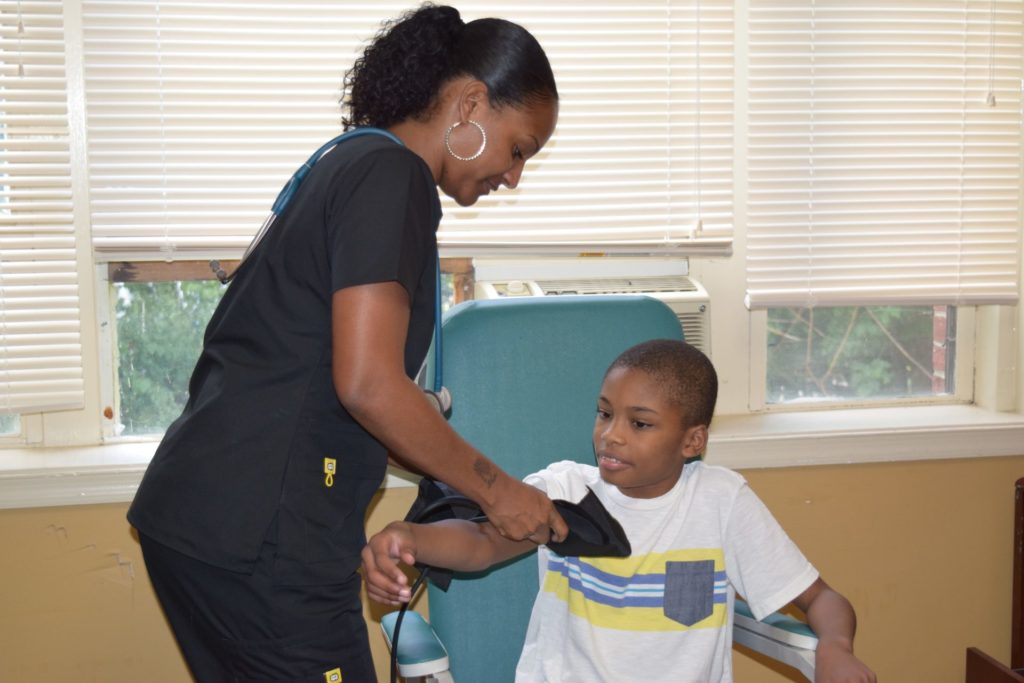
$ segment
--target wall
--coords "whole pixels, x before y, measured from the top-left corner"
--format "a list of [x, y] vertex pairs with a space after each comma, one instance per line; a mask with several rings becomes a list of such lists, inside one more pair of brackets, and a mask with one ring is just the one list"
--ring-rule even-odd
[[[177, 683], [191, 680], [148, 581], [137, 540], [125, 519], [127, 504], [98, 505], [7, 510], [0, 511], [0, 650], [0, 681], [7, 683], [33, 683], [46, 680], [95, 681], [105, 683]], [[375, 530], [392, 520], [404, 516], [416, 493], [413, 487], [383, 490], [375, 499], [368, 516], [368, 529]], [[383, 682], [387, 671], [387, 651], [374, 618], [391, 609], [366, 605], [374, 657]]]
[[[1024, 476], [1024, 458], [1007, 458], [745, 471], [745, 476], [787, 530], [818, 567], [826, 581], [849, 598], [856, 608], [859, 622], [856, 651], [884, 681], [947, 683], [961, 683], [964, 679], [964, 649], [976, 645], [1003, 662], [1009, 663], [1014, 482]], [[749, 657], [736, 656], [737, 680], [770, 683], [792, 679], [765, 673]]]
[[[977, 645], [1005, 663], [1009, 656], [1013, 483], [1024, 474], [1024, 456], [1003, 458], [756, 470], [744, 472], [752, 485], [832, 585], [852, 599], [860, 619], [857, 651], [885, 681], [956, 683], [963, 681], [964, 648]], [[0, 680], [16, 682], [62, 678], [113, 683], [146, 680], [153, 683], [187, 681], [187, 674], [153, 597], [136, 542], [123, 518], [127, 506], [118, 504], [0, 511], [0, 586]], [[389, 489], [379, 496], [368, 522], [372, 529], [405, 513], [414, 489]], [[770, 671], [745, 653], [734, 656], [738, 683], [771, 683], [798, 680]], [[386, 679], [385, 654], [374, 624], [370, 625], [382, 682]]]

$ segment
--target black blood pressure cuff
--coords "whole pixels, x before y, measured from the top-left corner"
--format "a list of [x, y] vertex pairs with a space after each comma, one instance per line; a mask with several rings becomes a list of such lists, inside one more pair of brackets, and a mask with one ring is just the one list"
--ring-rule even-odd
[[[593, 491], [588, 489], [587, 495], [577, 503], [557, 499], [551, 501], [569, 527], [569, 533], [563, 541], [546, 543], [549, 549], [562, 556], [585, 557], [628, 557], [631, 552], [630, 544], [620, 524], [606, 509]], [[424, 477], [420, 482], [417, 498], [404, 520], [416, 523], [428, 523], [448, 519], [463, 519], [476, 522], [482, 522], [487, 520], [479, 505], [443, 483]], [[440, 590], [447, 590], [453, 574], [451, 570], [430, 567], [427, 576]], [[427, 565], [416, 564], [422, 573]]]

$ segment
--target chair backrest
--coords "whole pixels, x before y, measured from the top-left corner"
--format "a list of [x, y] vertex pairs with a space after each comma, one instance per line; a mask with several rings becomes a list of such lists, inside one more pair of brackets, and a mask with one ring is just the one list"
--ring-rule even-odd
[[[634, 344], [651, 339], [684, 337], [677, 317], [668, 306], [652, 298], [640, 296], [561, 296], [472, 301], [454, 307], [444, 318], [443, 379], [454, 399], [449, 422], [461, 435], [517, 479], [560, 459], [593, 462], [591, 439], [597, 396], [606, 368], [617, 355]], [[512, 681], [538, 586], [537, 557], [533, 554], [481, 574], [457, 576], [446, 593], [429, 586], [430, 620], [448, 649], [455, 683]]]

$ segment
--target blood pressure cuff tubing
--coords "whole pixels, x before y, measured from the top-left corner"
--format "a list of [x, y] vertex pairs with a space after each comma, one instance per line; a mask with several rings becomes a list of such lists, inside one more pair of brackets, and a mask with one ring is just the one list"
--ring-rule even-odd
[[[628, 557], [631, 552], [630, 544], [620, 524], [606, 509], [593, 491], [588, 489], [587, 495], [577, 503], [557, 499], [552, 502], [569, 527], [569, 533], [563, 541], [546, 543], [548, 549], [563, 556], [586, 557]], [[425, 477], [420, 481], [418, 496], [406, 516], [405, 521], [417, 523], [428, 523], [448, 519], [464, 519], [476, 522], [488, 521], [479, 505], [443, 483]], [[451, 570], [429, 567], [428, 578], [442, 590], [447, 590], [453, 574]], [[416, 564], [422, 572], [427, 566]]]

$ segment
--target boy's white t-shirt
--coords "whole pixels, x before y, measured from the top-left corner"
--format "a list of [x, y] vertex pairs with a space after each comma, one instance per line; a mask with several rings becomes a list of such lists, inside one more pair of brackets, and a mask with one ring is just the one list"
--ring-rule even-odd
[[516, 674], [517, 683], [618, 683], [629, 681], [687, 683], [732, 682], [733, 601], [737, 592], [744, 596], [759, 620], [796, 598], [818, 578], [816, 571], [737, 472], [699, 462], [688, 464], [672, 491], [655, 499], [632, 499], [601, 480], [597, 467], [564, 461], [526, 478], [526, 482], [545, 490], [551, 499], [580, 501], [590, 487], [624, 528], [633, 550], [629, 558], [564, 558], [541, 546], [538, 554], [540, 586]]

